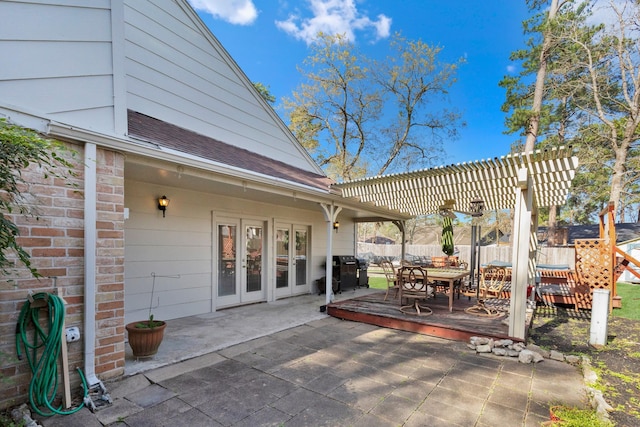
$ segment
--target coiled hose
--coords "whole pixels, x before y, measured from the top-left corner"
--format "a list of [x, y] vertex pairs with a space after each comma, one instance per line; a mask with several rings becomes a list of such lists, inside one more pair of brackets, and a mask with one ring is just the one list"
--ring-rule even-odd
[[[37, 293], [26, 301], [21, 310], [16, 330], [16, 346], [18, 359], [22, 360], [22, 348], [33, 375], [29, 387], [29, 401], [33, 410], [41, 416], [51, 416], [56, 414], [67, 415], [74, 413], [81, 409], [83, 405], [70, 410], [61, 410], [62, 406], [54, 407], [53, 403], [56, 398], [58, 387], [58, 365], [57, 361], [61, 348], [65, 315], [65, 308], [62, 299], [53, 294]], [[43, 328], [40, 321], [44, 307], [48, 308], [47, 319], [47, 329]], [[88, 394], [87, 384], [82, 371], [78, 368], [79, 374], [83, 384], [85, 399]], [[40, 300], [44, 300], [46, 305], [35, 303]], [[28, 340], [30, 335], [32, 341]]]

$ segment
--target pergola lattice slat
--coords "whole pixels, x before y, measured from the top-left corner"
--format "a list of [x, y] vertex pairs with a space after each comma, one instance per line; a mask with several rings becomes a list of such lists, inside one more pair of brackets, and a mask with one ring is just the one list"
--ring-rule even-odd
[[454, 200], [454, 210], [466, 211], [474, 197], [483, 198], [487, 210], [502, 209], [513, 209], [515, 205], [515, 195], [514, 191], [518, 184], [517, 175], [520, 168], [526, 168], [532, 178], [534, 198], [537, 208], [564, 204], [579, 161], [568, 147], [560, 147], [551, 149], [508, 155], [485, 160], [366, 178], [336, 184], [332, 186], [341, 190], [344, 197], [357, 197], [364, 202], [368, 202], [413, 216], [436, 213], [447, 201]]

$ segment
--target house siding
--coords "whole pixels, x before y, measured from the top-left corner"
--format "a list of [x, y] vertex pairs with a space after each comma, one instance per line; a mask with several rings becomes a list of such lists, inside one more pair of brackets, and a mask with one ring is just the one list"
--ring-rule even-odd
[[136, 0], [125, 2], [125, 66], [127, 78], [127, 105], [130, 109], [213, 138], [313, 172], [319, 172], [318, 168], [294, 139], [284, 124], [253, 88], [250, 82], [204, 25], [193, 11], [181, 8], [181, 2]]
[[0, 1], [0, 16], [4, 17], [0, 30], [0, 50], [4, 53], [0, 58], [0, 90], [3, 104], [20, 107], [25, 110], [46, 116], [57, 121], [94, 130], [113, 133], [113, 93], [110, 2], [106, 0], [84, 2], [68, 1], [42, 1], [38, 2]]
[[[168, 187], [139, 181], [125, 180], [125, 205], [129, 211], [129, 217], [125, 222], [126, 245], [125, 266], [126, 295], [125, 302], [125, 315], [127, 323], [148, 317], [151, 295], [152, 279], [151, 272], [163, 277], [156, 277], [152, 311], [155, 318], [166, 320], [187, 316], [208, 313], [217, 309], [215, 290], [217, 285], [215, 265], [214, 223], [219, 217], [262, 221], [265, 225], [265, 250], [269, 250], [273, 243], [272, 224], [279, 223], [300, 225], [309, 227], [310, 246], [309, 283], [324, 275], [324, 262], [326, 255], [326, 222], [320, 209], [311, 211], [223, 196], [218, 194], [193, 191], [178, 187]], [[345, 223], [344, 228], [336, 235], [337, 251], [346, 254], [354, 253], [354, 235], [350, 231], [349, 224]], [[273, 297], [268, 293], [275, 288], [273, 257], [267, 257], [269, 263], [265, 265], [265, 301]], [[164, 219], [157, 207], [157, 197], [165, 195], [171, 200]], [[311, 285], [307, 291], [315, 292]]]
[[125, 122], [128, 109], [142, 113], [213, 138], [316, 173], [321, 171], [291, 134], [284, 123], [253, 88], [252, 84], [186, 2], [178, 0], [124, 0], [83, 2], [68, 1], [0, 1], [0, 16], [4, 17], [0, 32], [0, 48], [4, 53], [0, 59], [0, 88], [3, 104], [49, 118], [58, 122], [111, 135], [126, 136]]

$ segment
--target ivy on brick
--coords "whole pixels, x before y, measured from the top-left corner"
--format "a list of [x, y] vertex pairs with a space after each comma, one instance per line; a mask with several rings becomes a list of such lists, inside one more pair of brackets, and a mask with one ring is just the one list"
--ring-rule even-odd
[[30, 255], [19, 243], [20, 230], [13, 220], [11, 215], [20, 215], [38, 218], [37, 209], [37, 203], [30, 202], [33, 198], [29, 197], [28, 191], [29, 183], [23, 172], [32, 166], [45, 180], [51, 177], [63, 179], [73, 186], [69, 178], [76, 176], [71, 162], [67, 159], [74, 156], [75, 152], [66, 148], [62, 142], [44, 138], [35, 131], [11, 124], [5, 119], [0, 119], [0, 268], [3, 274], [9, 274], [9, 269], [17, 267], [16, 262], [22, 263], [31, 273], [35, 277], [40, 277], [39, 273], [31, 264]]

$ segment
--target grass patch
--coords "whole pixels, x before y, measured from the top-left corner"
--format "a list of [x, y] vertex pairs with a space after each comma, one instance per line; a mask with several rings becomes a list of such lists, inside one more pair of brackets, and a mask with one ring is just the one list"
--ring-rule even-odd
[[640, 285], [620, 282], [616, 286], [617, 293], [622, 299], [622, 307], [618, 309], [614, 309], [612, 315], [615, 317], [620, 317], [637, 320], [640, 320]]
[[544, 424], [547, 425], [556, 425], [566, 427], [572, 426], [573, 427], [583, 427], [587, 426], [594, 427], [614, 426], [611, 422], [599, 419], [595, 410], [591, 409], [579, 409], [577, 408], [561, 406], [552, 408], [554, 414], [561, 420], [554, 423]]
[[368, 283], [370, 288], [377, 289], [386, 290], [387, 288], [387, 282], [385, 277], [372, 276], [368, 276]]

